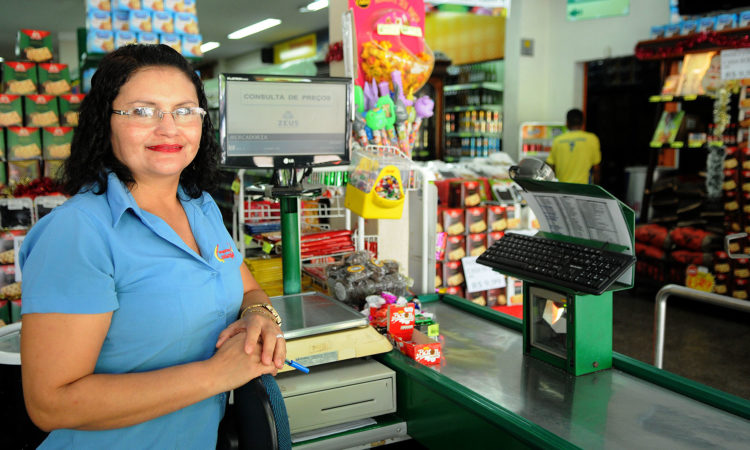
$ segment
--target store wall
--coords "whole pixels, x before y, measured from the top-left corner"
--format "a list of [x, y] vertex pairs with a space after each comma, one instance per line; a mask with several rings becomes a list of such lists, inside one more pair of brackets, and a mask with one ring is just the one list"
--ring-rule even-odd
[[[573, 107], [582, 108], [584, 100], [583, 83], [583, 63], [596, 59], [632, 55], [637, 41], [649, 39], [650, 26], [669, 23], [669, 0], [630, 0], [630, 13], [626, 16], [578, 21], [569, 21], [566, 17], [566, 2], [558, 0], [511, 0], [510, 16], [506, 27], [505, 56], [506, 70], [504, 104], [504, 120], [503, 147], [514, 159], [518, 158], [519, 123], [527, 121], [564, 121], [566, 111]], [[534, 56], [520, 56], [522, 39], [533, 39]]]

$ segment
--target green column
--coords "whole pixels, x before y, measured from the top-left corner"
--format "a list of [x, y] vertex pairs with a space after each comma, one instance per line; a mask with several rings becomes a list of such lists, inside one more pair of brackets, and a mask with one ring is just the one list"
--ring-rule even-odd
[[284, 197], [280, 198], [281, 218], [282, 256], [283, 290], [285, 295], [293, 294], [297, 294], [301, 292], [301, 266], [298, 218], [298, 205], [296, 197]]

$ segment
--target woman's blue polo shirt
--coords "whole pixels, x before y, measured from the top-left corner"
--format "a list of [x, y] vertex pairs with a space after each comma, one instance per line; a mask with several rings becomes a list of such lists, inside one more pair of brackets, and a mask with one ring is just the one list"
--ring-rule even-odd
[[[20, 252], [23, 286], [22, 313], [59, 313], [88, 314], [113, 312], [111, 323], [95, 367], [95, 373], [124, 373], [149, 371], [205, 359], [212, 357], [219, 333], [236, 318], [242, 300], [243, 290], [239, 267], [243, 259], [226, 229], [217, 205], [206, 192], [199, 199], [189, 199], [180, 188], [179, 195], [201, 254], [194, 253], [161, 218], [140, 209], [127, 188], [114, 174], [110, 173], [106, 194], [98, 195], [88, 191], [77, 194], [43, 218], [28, 232]], [[54, 430], [40, 448], [115, 448], [202, 449], [215, 448], [219, 421], [223, 417], [226, 394], [221, 394], [169, 414], [131, 427], [102, 431]]]

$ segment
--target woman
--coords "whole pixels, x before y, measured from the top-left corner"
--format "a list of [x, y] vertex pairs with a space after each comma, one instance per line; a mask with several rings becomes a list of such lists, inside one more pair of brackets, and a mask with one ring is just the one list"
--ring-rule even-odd
[[286, 350], [278, 318], [265, 295], [244, 264], [224, 226], [218, 207], [206, 192], [216, 175], [217, 148], [210, 119], [204, 116], [207, 102], [200, 80], [184, 58], [168, 46], [131, 45], [115, 51], [102, 60], [92, 80], [92, 89], [81, 106], [80, 119], [62, 180], [72, 198], [39, 221], [27, 235], [19, 256], [24, 279], [21, 347], [24, 394], [29, 415], [40, 428], [52, 431], [41, 448], [214, 448], [227, 391], [263, 374], [274, 374], [283, 366]]

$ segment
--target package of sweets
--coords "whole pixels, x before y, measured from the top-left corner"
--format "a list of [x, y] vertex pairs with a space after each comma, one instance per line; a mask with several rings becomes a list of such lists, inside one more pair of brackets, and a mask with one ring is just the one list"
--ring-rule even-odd
[[650, 29], [650, 35], [651, 39], [660, 39], [664, 37], [665, 27], [664, 25], [660, 25], [658, 26], [652, 26]]
[[715, 31], [725, 30], [726, 29], [737, 28], [737, 14], [721, 14], [716, 17]]
[[117, 10], [112, 12], [112, 27], [113, 31], [130, 31], [130, 10]]
[[94, 10], [111, 11], [111, 0], [85, 0], [86, 11]]
[[194, 14], [181, 12], [176, 12], [174, 15], [174, 28], [176, 33], [187, 34], [199, 34], [198, 19]]
[[38, 76], [39, 90], [40, 94], [53, 95], [57, 96], [71, 92], [70, 75], [68, 65], [55, 63], [40, 63], [38, 66]]
[[473, 303], [477, 304], [481, 306], [487, 306], [486, 291], [477, 291], [479, 292], [475, 292], [467, 293], [467, 300], [471, 301]]
[[506, 215], [505, 206], [499, 205], [487, 205], [487, 219], [488, 227], [490, 231], [504, 231], [507, 227], [507, 222]]
[[22, 97], [18, 95], [0, 94], [0, 126], [4, 127], [15, 126], [22, 126], [23, 124], [22, 107], [23, 109], [22, 101]]
[[152, 32], [138, 32], [137, 35], [137, 42], [141, 44], [152, 44], [154, 45], [159, 44], [159, 34]]
[[449, 287], [439, 289], [440, 293], [457, 296], [458, 297], [463, 297], [464, 293], [463, 288], [460, 286], [447, 286]]
[[165, 9], [164, 0], [143, 0], [141, 5], [143, 10], [146, 10], [154, 12], [164, 11]]
[[32, 95], [28, 95], [24, 97], [24, 109], [25, 113], [24, 117], [25, 127], [34, 127], [59, 126], [58, 107], [58, 97], [51, 95], [36, 94]]
[[87, 42], [86, 46], [88, 54], [101, 54], [108, 53], [114, 50], [114, 33], [110, 30], [88, 30], [87, 35]]
[[45, 160], [50, 159], [66, 159], [70, 154], [70, 150], [74, 128], [70, 127], [46, 127], [42, 129], [42, 135], [43, 157]]
[[137, 32], [149, 32], [153, 31], [152, 24], [152, 19], [150, 11], [136, 10], [130, 10], [130, 31]]
[[507, 303], [505, 296], [505, 288], [495, 288], [486, 291], [487, 306], [503, 306]]
[[741, 27], [746, 27], [750, 26], [750, 11], [743, 11], [739, 13], [738, 22], [738, 26]]
[[114, 44], [116, 49], [122, 47], [126, 45], [133, 44], [137, 43], [137, 38], [136, 33], [129, 31], [115, 31]]
[[181, 43], [181, 39], [180, 35], [176, 34], [169, 34], [163, 33], [165, 34], [160, 34], [160, 44], [168, 45], [173, 48], [176, 52], [182, 53]]
[[37, 71], [36, 64], [32, 62], [3, 62], [3, 92], [7, 94], [20, 95], [37, 94]]
[[465, 279], [464, 278], [462, 266], [461, 261], [450, 261], [443, 264], [443, 278], [445, 286], [449, 287], [462, 285]]
[[439, 288], [439, 287], [443, 286], [443, 277], [442, 279], [443, 271], [442, 273], [443, 267], [441, 262], [437, 262], [436, 265], [435, 284], [435, 288]]
[[515, 229], [520, 228], [521, 222], [521, 216], [520, 205], [506, 205], [506, 211], [507, 229]]
[[20, 160], [37, 159], [41, 158], [41, 139], [39, 129], [30, 127], [9, 127], [6, 129], [7, 135], [7, 157], [9, 161], [14, 160]]
[[482, 233], [487, 231], [487, 224], [485, 217], [486, 212], [485, 207], [473, 207], [465, 209], [465, 226], [469, 233]]
[[196, 5], [195, 0], [165, 0], [165, 9], [170, 11], [177, 12], [184, 12], [196, 14]]
[[165, 33], [175, 33], [174, 24], [174, 13], [166, 11], [153, 11], [152, 14], [152, 27], [154, 32]]
[[197, 13], [196, 0], [183, 0], [182, 4], [183, 6], [183, 12], [190, 13], [196, 15]]
[[466, 253], [470, 256], [479, 256], [484, 253], [487, 249], [486, 245], [487, 241], [487, 237], [486, 233], [478, 233], [474, 234], [469, 234], [466, 239]]
[[188, 57], [192, 57], [197, 58], [202, 57], [201, 44], [202, 46], [202, 36], [199, 34], [195, 35], [182, 35], [182, 52], [183, 56]]
[[461, 235], [459, 236], [449, 236], [446, 241], [446, 261], [459, 261], [466, 256], [465, 245], [465, 236]]
[[100, 30], [109, 31], [113, 29], [112, 22], [112, 16], [110, 11], [106, 10], [100, 10], [92, 9], [87, 12], [86, 19], [86, 30]]
[[70, 127], [74, 127], [78, 125], [78, 116], [81, 103], [86, 94], [63, 94], [59, 98], [60, 122], [61, 126]]
[[29, 60], [35, 62], [44, 62], [53, 59], [53, 46], [51, 33], [49, 31], [25, 29], [22, 29], [18, 32], [15, 51], [17, 57]]
[[33, 180], [40, 178], [41, 169], [40, 171], [41, 160], [37, 159], [30, 160], [8, 161], [8, 183], [11, 184]]
[[443, 231], [451, 236], [464, 234], [466, 230], [464, 223], [464, 210], [459, 208], [447, 208], [442, 210], [442, 223]]
[[112, 8], [115, 10], [141, 10], [141, 0], [112, 0]]
[[65, 160], [44, 160], [44, 176], [56, 180], [62, 179], [62, 171]]
[[684, 20], [681, 24], [681, 35], [688, 35], [693, 34], [697, 32], [698, 24], [699, 21], [696, 19], [692, 19], [688, 20]]
[[671, 24], [665, 25], [664, 37], [669, 37], [676, 36], [680, 35], [681, 29], [681, 24], [677, 23], [675, 24]]
[[503, 231], [494, 231], [487, 233], [487, 248], [490, 248], [495, 242], [503, 237], [504, 233]]
[[714, 31], [716, 24], [716, 17], [704, 17], [699, 19], [698, 30], [699, 33], [703, 32], [707, 32]]

